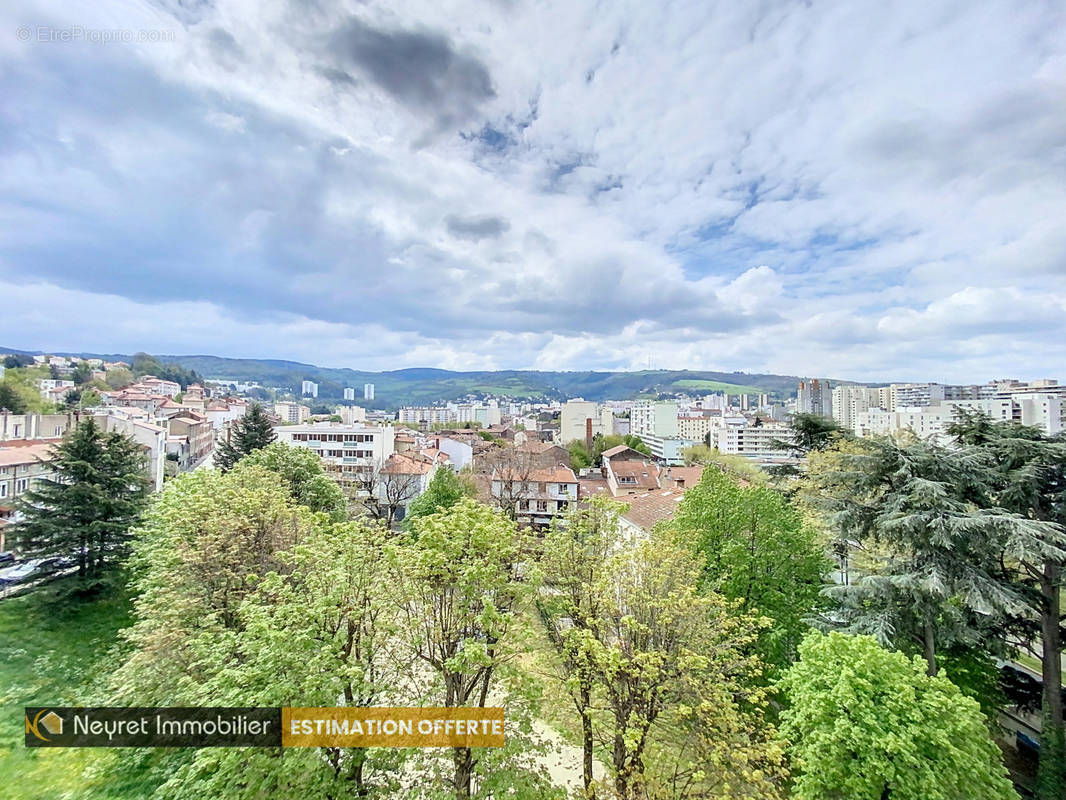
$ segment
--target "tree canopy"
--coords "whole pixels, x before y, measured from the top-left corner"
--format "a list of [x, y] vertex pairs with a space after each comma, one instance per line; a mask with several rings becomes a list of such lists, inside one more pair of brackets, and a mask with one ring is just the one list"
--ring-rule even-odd
[[792, 797], [802, 800], [852, 799], [856, 800], [1017, 800], [999, 751], [989, 733], [978, 704], [943, 676], [928, 676], [923, 660], [882, 648], [872, 637], [812, 632], [800, 646], [800, 661], [790, 668], [781, 683], [790, 703], [782, 715], [781, 735], [788, 740], [794, 779]]
[[235, 464], [250, 453], [268, 446], [277, 439], [272, 425], [261, 405], [253, 403], [243, 416], [234, 421], [228, 437], [220, 441], [216, 447], [214, 461], [215, 465], [224, 471], [232, 469]]

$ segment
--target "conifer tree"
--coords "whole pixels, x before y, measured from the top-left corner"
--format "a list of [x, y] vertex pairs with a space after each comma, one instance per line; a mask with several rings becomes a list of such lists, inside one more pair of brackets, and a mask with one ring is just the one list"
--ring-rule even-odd
[[219, 443], [216, 449], [214, 464], [223, 471], [229, 471], [241, 458], [274, 442], [276, 437], [270, 421], [260, 404], [253, 404], [243, 417], [234, 421], [229, 438]]
[[[29, 558], [72, 559], [77, 564], [79, 577], [97, 577], [125, 558], [131, 531], [145, 505], [148, 492], [144, 453], [138, 444], [123, 434], [104, 432], [90, 419], [75, 426], [54, 449], [50, 464], [54, 477], [41, 479], [19, 498], [18, 506], [23, 518], [14, 528], [14, 538], [20, 550]], [[59, 570], [64, 564], [52, 562], [46, 569]]]

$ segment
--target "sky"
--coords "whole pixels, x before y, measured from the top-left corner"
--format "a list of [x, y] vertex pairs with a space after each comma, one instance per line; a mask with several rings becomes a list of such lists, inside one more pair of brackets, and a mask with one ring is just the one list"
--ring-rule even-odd
[[1006, 377], [1066, 379], [1066, 4], [1059, 1], [600, 2], [529, 0], [338, 2], [255, 0], [116, 0], [27, 2], [0, 9], [0, 345], [33, 350], [194, 354], [287, 359], [354, 369], [713, 369], [873, 380], [983, 381]]

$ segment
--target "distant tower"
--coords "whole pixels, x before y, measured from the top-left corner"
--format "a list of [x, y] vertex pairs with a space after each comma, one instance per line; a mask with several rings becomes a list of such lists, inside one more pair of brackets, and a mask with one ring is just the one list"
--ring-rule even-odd
[[343, 399], [347, 401], [348, 400], [354, 400], [355, 394], [354, 388], [344, 388], [343, 393]]
[[303, 396], [309, 396], [317, 398], [318, 394], [318, 384], [309, 380], [303, 380], [301, 388], [301, 392]]
[[375, 385], [372, 383], [365, 383], [364, 386], [364, 400], [373, 400], [375, 396]]

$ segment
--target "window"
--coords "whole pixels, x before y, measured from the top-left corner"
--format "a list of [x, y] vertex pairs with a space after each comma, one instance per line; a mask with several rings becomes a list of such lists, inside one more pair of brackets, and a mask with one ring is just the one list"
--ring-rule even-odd
[[8, 492], [8, 486], [7, 482], [2, 482], [4, 483], [0, 483], [0, 498], [6, 497]]
[[15, 485], [15, 495], [19, 494], [25, 491], [27, 487], [28, 483], [28, 479], [25, 478], [16, 480]]
[[547, 501], [543, 500], [537, 500], [537, 511], [542, 513], [547, 511]]
[[54, 436], [59, 437], [63, 435], [63, 427], [58, 425], [56, 425], [54, 431]]
[[21, 424], [14, 424], [13, 429], [13, 438], [21, 438]]

